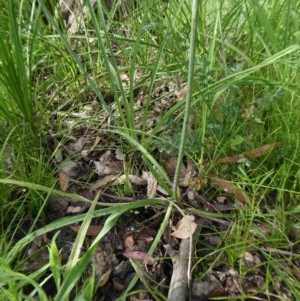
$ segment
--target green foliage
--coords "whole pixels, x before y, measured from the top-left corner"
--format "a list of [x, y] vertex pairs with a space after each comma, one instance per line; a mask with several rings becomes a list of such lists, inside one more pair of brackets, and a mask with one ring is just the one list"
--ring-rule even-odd
[[[177, 200], [177, 183], [183, 154], [195, 160], [200, 171], [212, 176], [217, 175], [233, 181], [240, 187], [247, 186], [251, 195], [257, 199], [257, 203], [246, 210], [239, 208], [236, 216], [230, 216], [235, 222], [231, 229], [222, 234], [224, 242], [220, 252], [225, 252], [231, 264], [235, 264], [251, 242], [253, 248], [259, 248], [262, 242], [277, 246], [289, 245], [288, 234], [294, 224], [299, 227], [299, 213], [298, 209], [300, 184], [299, 131], [300, 126], [299, 37], [299, 24], [300, 2], [295, 0], [262, 1], [258, 0], [202, 1], [199, 9], [199, 21], [190, 22], [196, 9], [189, 0], [152, 1], [112, 1], [111, 8], [98, 0], [99, 9], [95, 12], [89, 0], [87, 6], [90, 17], [76, 33], [69, 34], [53, 1], [0, 1], [0, 121], [1, 125], [0, 174], [1, 235], [0, 240], [0, 300], [33, 300], [37, 294], [40, 300], [48, 300], [42, 288], [43, 274], [51, 272], [58, 292], [54, 300], [67, 300], [71, 291], [76, 288], [78, 292], [77, 300], [90, 300], [96, 287], [93, 275], [83, 285], [79, 280], [88, 265], [96, 245], [115, 224], [120, 216], [130, 210], [155, 204], [167, 207], [167, 212], [151, 249], [153, 251], [165, 229], [174, 206], [181, 210], [180, 202], [174, 204], [159, 200], [142, 200], [120, 206], [95, 209], [96, 197], [87, 215], [67, 217], [35, 230], [31, 227], [29, 233], [15, 244], [14, 234], [25, 214], [35, 215], [34, 226], [43, 215], [50, 195], [63, 193], [53, 189], [56, 182], [46, 139], [47, 128], [64, 137], [85, 123], [116, 136], [125, 149], [139, 155], [144, 167], [151, 171], [162, 188]], [[23, 250], [38, 236], [76, 222], [83, 222], [67, 265], [61, 266], [58, 249], [54, 237], [49, 247], [49, 264], [30, 275], [18, 271]], [[176, 82], [178, 91], [187, 82], [188, 94], [156, 117], [151, 133], [147, 126], [155, 103], [161, 101], [154, 94], [159, 84]], [[242, 153], [279, 140], [284, 144], [282, 148], [260, 158], [250, 160], [250, 167], [242, 163], [235, 166], [221, 166], [215, 163], [220, 158]], [[288, 272], [284, 272], [270, 252], [264, 251], [271, 280], [271, 274], [283, 279], [295, 297], [299, 300], [299, 286]], [[92, 219], [100, 216], [107, 216], [106, 224], [92, 245], [82, 257], [80, 251], [87, 228]], [[99, 109], [86, 119], [82, 118], [66, 128], [65, 123], [70, 115], [84, 106], [87, 95], [92, 92]], [[163, 156], [168, 152], [179, 156], [175, 180], [170, 179], [162, 166], [156, 150]], [[272, 230], [269, 237], [260, 232], [253, 234], [253, 223], [263, 222]], [[261, 207], [268, 208], [267, 199], [275, 191], [272, 208], [262, 212]], [[123, 296], [128, 296], [138, 278], [134, 278]], [[215, 253], [200, 260], [213, 263]], [[135, 125], [138, 111], [142, 111], [140, 126]], [[123, 84], [122, 72], [128, 75], [128, 84]], [[30, 283], [32, 289], [28, 297], [24, 292]], [[84, 198], [72, 195], [79, 201], [90, 202]], [[138, 109], [137, 102], [143, 98], [142, 106]], [[98, 119], [99, 115], [106, 115], [105, 121]]]

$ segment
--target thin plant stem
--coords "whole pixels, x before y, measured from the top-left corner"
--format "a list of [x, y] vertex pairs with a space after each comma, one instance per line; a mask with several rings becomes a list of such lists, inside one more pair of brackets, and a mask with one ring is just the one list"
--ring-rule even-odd
[[177, 188], [179, 181], [180, 171], [184, 154], [187, 133], [190, 117], [190, 109], [192, 100], [193, 88], [194, 75], [195, 55], [195, 50], [197, 35], [198, 13], [198, 8], [199, 0], [193, 0], [192, 7], [191, 32], [190, 41], [189, 56], [188, 77], [187, 94], [185, 107], [185, 111], [183, 125], [181, 134], [181, 138], [179, 150], [177, 163], [175, 173], [173, 184], [173, 196], [176, 202], [180, 198], [177, 192]]

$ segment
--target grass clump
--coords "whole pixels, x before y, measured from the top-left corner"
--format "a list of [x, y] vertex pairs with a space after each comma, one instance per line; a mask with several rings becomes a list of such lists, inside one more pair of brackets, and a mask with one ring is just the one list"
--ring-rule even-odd
[[[128, 213], [150, 207], [164, 208], [164, 214], [149, 253], [157, 251], [171, 217], [184, 211], [214, 219], [231, 221], [231, 227], [223, 229], [214, 225], [207, 226], [209, 234], [219, 236], [222, 242], [216, 249], [200, 256], [195, 252], [194, 276], [202, 277], [223, 265], [233, 267], [245, 280], [254, 271], [264, 271], [264, 283], [257, 288], [259, 297], [277, 301], [282, 286], [290, 289], [289, 297], [298, 300], [298, 287], [292, 265], [285, 269], [287, 262], [293, 262], [299, 240], [299, 190], [300, 186], [299, 133], [299, 33], [297, 14], [300, 10], [297, 0], [264, 1], [206, 1], [197, 8], [197, 1], [162, 1], [86, 1], [85, 5], [69, 6], [79, 21], [67, 26], [59, 6], [51, 1], [12, 1], [1, 4], [0, 37], [0, 73], [1, 171], [1, 235], [0, 239], [1, 299], [32, 300], [38, 296], [42, 300], [91, 300], [99, 289], [95, 273], [85, 274], [99, 242], [128, 217]], [[92, 197], [81, 196], [77, 191], [59, 191], [63, 184], [55, 177], [66, 159], [79, 161], [89, 168], [107, 150], [123, 150], [130, 164], [124, 163], [122, 173], [141, 175], [143, 171], [150, 171], [162, 192], [158, 195], [143, 191], [127, 181], [128, 189], [122, 194], [122, 181], [116, 188], [118, 197], [133, 198], [134, 202], [119, 204], [99, 201], [102, 192], [110, 195], [113, 185], [104, 186]], [[190, 163], [198, 173], [187, 186], [213, 201], [221, 194], [229, 193], [229, 198], [235, 199], [234, 210], [228, 213], [210, 212], [185, 204], [185, 188], [179, 188], [183, 165], [186, 169]], [[86, 214], [65, 215], [60, 219], [52, 221], [48, 215], [52, 195], [71, 199], [89, 205]], [[48, 260], [34, 271], [24, 271], [23, 264], [35, 238], [51, 233], [46, 241]], [[60, 231], [75, 223], [81, 224], [67, 259], [64, 263], [60, 257]], [[98, 136], [101, 142], [90, 147], [98, 155], [87, 162], [81, 159], [82, 154], [70, 151], [70, 142]], [[89, 226], [95, 219], [104, 225], [89, 246], [84, 243]], [[76, 179], [72, 186], [93, 187], [95, 174], [91, 173], [84, 179]], [[136, 276], [117, 298], [122, 299], [137, 291]], [[255, 251], [259, 256], [255, 266], [246, 266], [244, 257]], [[45, 286], [52, 281], [56, 291], [50, 297]], [[235, 298], [246, 299], [250, 293], [245, 289]], [[176, 158], [170, 171], [165, 168], [171, 157]], [[149, 293], [159, 298], [166, 294], [154, 292]], [[88, 15], [80, 22], [82, 11]], [[277, 145], [264, 151], [266, 145]], [[31, 226], [23, 226], [27, 218]], [[241, 160], [229, 159], [238, 155]]]

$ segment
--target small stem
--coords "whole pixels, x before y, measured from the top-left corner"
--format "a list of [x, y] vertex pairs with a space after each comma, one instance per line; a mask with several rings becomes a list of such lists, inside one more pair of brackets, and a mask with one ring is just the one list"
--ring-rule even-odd
[[185, 145], [190, 116], [190, 110], [193, 91], [194, 70], [195, 54], [195, 47], [197, 36], [198, 11], [198, 0], [193, 0], [192, 9], [191, 31], [190, 42], [189, 56], [188, 79], [187, 94], [186, 101], [184, 119], [183, 123], [181, 140], [179, 150], [177, 163], [175, 173], [173, 184], [173, 196], [176, 202], [179, 198], [179, 195], [177, 189], [179, 183], [179, 179], [182, 162], [184, 154]]

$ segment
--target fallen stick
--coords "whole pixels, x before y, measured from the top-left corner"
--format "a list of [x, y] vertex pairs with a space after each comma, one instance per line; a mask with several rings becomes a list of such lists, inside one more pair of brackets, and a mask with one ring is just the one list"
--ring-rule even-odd
[[179, 251], [176, 251], [169, 245], [166, 246], [166, 252], [171, 256], [173, 265], [173, 270], [169, 289], [168, 296], [168, 301], [185, 301], [187, 296], [187, 290], [189, 283], [189, 279], [191, 256], [195, 243], [195, 238], [197, 237], [197, 233], [199, 233], [199, 226], [192, 236], [192, 243], [190, 238], [182, 239], [180, 244]]

